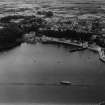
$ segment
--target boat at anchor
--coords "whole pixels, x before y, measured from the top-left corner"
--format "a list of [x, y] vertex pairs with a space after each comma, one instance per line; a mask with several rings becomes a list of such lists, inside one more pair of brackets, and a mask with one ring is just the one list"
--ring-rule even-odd
[[61, 81], [59, 82], [61, 86], [62, 85], [68, 86], [72, 85], [72, 82], [68, 81]]

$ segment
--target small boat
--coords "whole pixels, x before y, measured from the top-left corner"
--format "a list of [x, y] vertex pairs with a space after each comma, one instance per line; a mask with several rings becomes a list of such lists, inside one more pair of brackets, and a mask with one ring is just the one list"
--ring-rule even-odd
[[67, 81], [60, 81], [60, 83], [59, 81], [60, 85], [70, 86], [72, 83], [73, 82]]
[[77, 49], [73, 49], [69, 50], [70, 52], [81, 51], [85, 50], [87, 48], [75, 48]]

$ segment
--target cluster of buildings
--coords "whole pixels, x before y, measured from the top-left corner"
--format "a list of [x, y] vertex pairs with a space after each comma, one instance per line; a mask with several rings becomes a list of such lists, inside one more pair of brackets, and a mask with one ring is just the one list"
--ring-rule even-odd
[[77, 16], [73, 17], [62, 17], [57, 20], [56, 18], [57, 21], [53, 21], [55, 20], [55, 18], [53, 19], [49, 19], [51, 20], [47, 22], [50, 24], [47, 24], [51, 27], [48, 27], [52, 30], [74, 30], [78, 32], [91, 33], [104, 34], [105, 32], [105, 17], [101, 16], [103, 17], [89, 16], [88, 16], [84, 18], [81, 16], [82, 17]]

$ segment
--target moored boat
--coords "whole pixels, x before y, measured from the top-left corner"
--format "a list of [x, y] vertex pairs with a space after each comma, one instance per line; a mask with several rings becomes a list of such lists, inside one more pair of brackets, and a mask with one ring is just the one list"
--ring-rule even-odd
[[85, 50], [87, 48], [83, 48], [79, 47], [80, 48], [77, 48], [69, 50], [70, 52], [81, 51]]
[[68, 81], [61, 81], [59, 82], [61, 86], [62, 85], [68, 86], [72, 85], [72, 82]]

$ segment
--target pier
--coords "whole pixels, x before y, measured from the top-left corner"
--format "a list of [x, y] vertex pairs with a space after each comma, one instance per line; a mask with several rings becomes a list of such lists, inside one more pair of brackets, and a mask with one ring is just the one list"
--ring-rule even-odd
[[[42, 42], [50, 42], [48, 41], [53, 42], [54, 42], [58, 43], [71, 45], [79, 47], [85, 47], [85, 45], [82, 43], [72, 42], [71, 40], [67, 40], [63, 39], [54, 38], [43, 36], [42, 38]], [[87, 47], [88, 46], [86, 46], [86, 47]]]
[[89, 47], [88, 42], [81, 43], [77, 42], [74, 42], [70, 40], [61, 39], [63, 40], [57, 38], [53, 38], [44, 36], [42, 38], [42, 42], [50, 42], [48, 41], [53, 42], [64, 44], [71, 45], [79, 47], [86, 48], [92, 51], [98, 52], [98, 49], [90, 46]]

